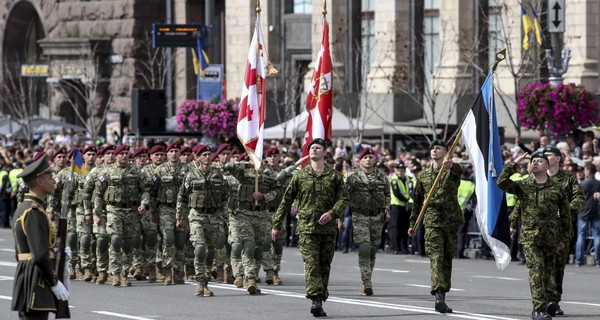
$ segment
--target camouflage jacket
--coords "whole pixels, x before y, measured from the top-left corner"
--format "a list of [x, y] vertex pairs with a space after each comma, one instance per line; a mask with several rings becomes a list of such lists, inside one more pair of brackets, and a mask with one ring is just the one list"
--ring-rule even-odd
[[127, 165], [123, 167], [113, 164], [105, 168], [99, 175], [95, 183], [94, 196], [93, 200], [96, 215], [102, 213], [96, 209], [100, 208], [104, 208], [105, 204], [123, 208], [134, 209], [141, 205], [149, 205], [150, 200], [148, 187], [144, 183], [143, 177], [140, 170], [133, 165]]
[[518, 171], [518, 164], [511, 162], [504, 169], [500, 175], [496, 184], [506, 192], [514, 194], [519, 201], [520, 206], [519, 210], [514, 210], [510, 217], [511, 228], [516, 229], [520, 220], [521, 224], [520, 243], [524, 245], [555, 246], [566, 239], [572, 237], [567, 232], [565, 225], [571, 223], [570, 211], [564, 191], [560, 185], [553, 179], [548, 179], [544, 184], [538, 184], [532, 174], [527, 179], [516, 181], [510, 179], [511, 175]]
[[241, 162], [239, 163], [228, 163], [223, 167], [225, 171], [229, 172], [232, 176], [238, 180], [239, 184], [237, 196], [238, 202], [237, 207], [244, 209], [255, 211], [268, 209], [269, 204], [278, 198], [278, 193], [282, 191], [275, 178], [276, 174], [268, 165], [262, 164], [259, 170], [258, 183], [258, 191], [264, 195], [264, 201], [259, 202], [258, 209], [254, 204], [253, 194], [255, 191], [255, 183], [256, 171], [253, 166], [246, 162]]
[[105, 167], [105, 165], [99, 165], [90, 170], [85, 178], [81, 192], [81, 199], [84, 211], [84, 214], [92, 214], [94, 209], [93, 204], [93, 195], [97, 178]]
[[[281, 203], [273, 216], [273, 229], [280, 230], [283, 222], [293, 203], [297, 198], [298, 208], [297, 215], [298, 221], [297, 232], [300, 234], [336, 234], [337, 230], [337, 225], [334, 219], [339, 219], [343, 217], [343, 213], [348, 201], [348, 192], [344, 184], [344, 177], [330, 166], [326, 166], [324, 170], [320, 172], [316, 171], [309, 165], [295, 173], [286, 189]], [[324, 225], [318, 223], [321, 215], [328, 211], [332, 215], [332, 220]]]
[[223, 211], [222, 215], [227, 217], [231, 214], [235, 214], [235, 211], [237, 207], [238, 199], [238, 190], [240, 185], [238, 180], [228, 171], [224, 170], [222, 165], [219, 163], [213, 165], [213, 167], [219, 169], [227, 182], [229, 189], [227, 202], [226, 206]]
[[585, 201], [585, 196], [582, 189], [575, 176], [571, 173], [560, 168], [556, 175], [550, 177], [558, 182], [566, 193], [566, 197], [569, 203], [570, 213], [574, 219], [577, 215], [577, 214], [583, 205]]
[[229, 185], [218, 168], [212, 168], [207, 172], [202, 172], [198, 166], [189, 166], [190, 170], [185, 177], [183, 183], [180, 188], [177, 198], [176, 219], [181, 220], [187, 220], [191, 209], [195, 209], [199, 212], [203, 212], [213, 214], [224, 214], [223, 208], [226, 204], [229, 192]]
[[374, 170], [370, 173], [366, 173], [364, 170], [360, 169], [351, 173], [346, 180], [346, 185], [349, 191], [350, 203], [354, 213], [369, 215], [380, 215], [384, 210], [389, 209], [390, 199], [390, 193], [389, 182], [387, 176], [379, 170]]
[[[48, 197], [48, 211], [56, 214], [60, 213], [61, 209], [61, 205], [66, 195], [66, 198], [69, 203], [68, 210], [75, 210], [77, 205], [75, 196], [76, 196], [78, 189], [78, 182], [81, 178], [80, 179], [81, 175], [72, 171], [70, 167], [67, 167], [58, 172], [54, 178], [56, 182], [55, 187], [56, 185], [54, 194]], [[71, 190], [69, 194], [65, 194], [68, 189], [68, 184], [72, 182], [72, 186]]]
[[[457, 225], [464, 222], [464, 216], [457, 199], [458, 189], [460, 185], [461, 177], [464, 170], [461, 165], [454, 163], [452, 168], [446, 170], [431, 198], [424, 214], [423, 221], [425, 227], [444, 227], [453, 225]], [[410, 226], [414, 228], [415, 223], [427, 196], [431, 189], [440, 169], [435, 170], [431, 164], [418, 174], [415, 180], [413, 195], [414, 204], [413, 205], [410, 218]]]
[[174, 165], [170, 162], [166, 162], [156, 167], [156, 168], [150, 182], [152, 203], [151, 207], [155, 210], [161, 205], [166, 205], [175, 209], [177, 204], [178, 193], [188, 172], [188, 166], [183, 164]]

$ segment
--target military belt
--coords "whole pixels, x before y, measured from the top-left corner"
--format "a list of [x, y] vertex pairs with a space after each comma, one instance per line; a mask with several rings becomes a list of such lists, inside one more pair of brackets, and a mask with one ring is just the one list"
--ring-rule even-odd
[[[18, 256], [18, 261], [28, 261], [33, 259], [33, 257], [32, 253], [19, 253]], [[52, 250], [49, 254], [50, 259], [54, 259], [55, 257], [54, 251], [53, 253]]]
[[213, 214], [217, 212], [216, 208], [197, 208], [196, 211], [201, 214]]
[[135, 205], [131, 205], [127, 203], [112, 203], [107, 205], [118, 208], [128, 208], [132, 209], [136, 206]]
[[252, 211], [261, 211], [265, 210], [265, 206], [263, 205], [254, 206], [254, 202], [250, 203], [246, 202], [241, 202], [239, 207], [243, 209], [249, 210]]

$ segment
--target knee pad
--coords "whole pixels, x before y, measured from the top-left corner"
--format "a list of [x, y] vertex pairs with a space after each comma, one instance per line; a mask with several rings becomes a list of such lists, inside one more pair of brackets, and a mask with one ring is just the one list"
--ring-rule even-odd
[[115, 250], [119, 250], [122, 248], [123, 244], [123, 240], [121, 235], [119, 234], [115, 234], [111, 235], [111, 245]]
[[131, 247], [132, 249], [136, 249], [140, 248], [142, 240], [142, 239], [140, 235], [138, 235], [131, 238]]
[[68, 232], [66, 237], [68, 246], [73, 250], [71, 251], [76, 251], [77, 249], [77, 234], [74, 232]]
[[175, 247], [179, 250], [183, 250], [185, 247], [187, 239], [187, 233], [178, 231], [177, 230], [174, 234], [175, 241], [174, 242]]
[[207, 249], [205, 244], [197, 244], [194, 249], [194, 253], [195, 257], [201, 261], [204, 261], [206, 258], [206, 249]]
[[283, 251], [283, 239], [278, 239], [272, 242], [273, 248], [273, 250], [274, 254], [279, 255], [281, 255]]
[[146, 247], [152, 248], [157, 246], [158, 241], [158, 236], [156, 231], [154, 230], [146, 230], [145, 233], [145, 243]]
[[233, 243], [231, 246], [231, 257], [234, 258], [241, 258], [242, 250], [243, 252], [243, 247], [241, 243]]
[[175, 238], [174, 231], [172, 230], [164, 230], [163, 233], [163, 245], [167, 247], [169, 247], [174, 246]]
[[269, 252], [271, 250], [272, 242], [274, 242], [270, 239], [267, 239], [260, 245], [261, 251], [265, 252]]
[[96, 243], [97, 249], [101, 252], [107, 252], [109, 245], [109, 238], [106, 236], [101, 236], [97, 238]]
[[243, 249], [244, 255], [248, 256], [249, 257], [254, 257], [257, 247], [254, 241], [245, 241], [243, 244]]
[[370, 258], [374, 261], [376, 256], [376, 254], [378, 250], [377, 246], [371, 246]]
[[358, 245], [359, 251], [358, 253], [359, 257], [359, 258], [368, 259], [370, 259], [371, 255], [371, 247], [369, 243], [362, 243]]
[[127, 254], [130, 254], [132, 251], [133, 244], [134, 240], [133, 238], [124, 238], [122, 242], [122, 251]]
[[91, 246], [91, 237], [88, 235], [82, 235], [79, 240], [81, 250], [85, 251], [89, 251]]
[[262, 260], [263, 254], [263, 247], [261, 246], [256, 246], [255, 250], [254, 251], [254, 258], [258, 261]]

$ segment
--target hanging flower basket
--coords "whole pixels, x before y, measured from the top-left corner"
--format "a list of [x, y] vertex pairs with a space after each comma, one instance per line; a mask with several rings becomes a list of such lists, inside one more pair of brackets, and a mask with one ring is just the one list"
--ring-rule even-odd
[[177, 107], [176, 118], [178, 126], [177, 130], [183, 132], [200, 132], [204, 135], [211, 137], [216, 137], [220, 135], [224, 135], [228, 137], [234, 136], [236, 132], [238, 111], [238, 107], [234, 100], [209, 101], [205, 100], [185, 100]]
[[518, 95], [518, 103], [517, 112], [519, 120], [523, 128], [528, 129], [544, 129], [554, 136], [564, 136], [576, 129], [580, 127], [584, 127], [595, 124], [598, 120], [598, 107], [593, 95], [582, 86], [573, 84], [560, 84], [554, 87], [547, 83], [536, 82], [523, 88]]

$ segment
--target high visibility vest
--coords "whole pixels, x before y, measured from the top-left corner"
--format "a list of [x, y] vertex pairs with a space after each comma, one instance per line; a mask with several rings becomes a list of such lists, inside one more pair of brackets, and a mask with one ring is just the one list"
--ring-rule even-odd
[[[517, 199], [516, 198], [514, 194], [506, 193], [505, 192], [506, 196], [507, 206], [510, 207], [514, 207], [516, 204]], [[511, 175], [510, 179], [514, 181], [524, 180], [524, 179], [528, 178], [529, 174], [522, 174], [517, 172], [512, 175]]]
[[405, 198], [410, 199], [409, 186], [408, 184], [410, 180], [409, 178], [405, 176], [403, 181], [397, 174], [393, 174], [390, 178], [390, 205], [406, 206], [406, 201], [403, 201], [396, 197], [393, 190], [392, 184], [395, 180], [401, 193]]
[[464, 210], [467, 204], [475, 192], [475, 184], [469, 180], [461, 179], [461, 181], [458, 190], [458, 200], [461, 210]]
[[[8, 172], [3, 170], [1, 170], [0, 173], [0, 187], [2, 187], [2, 184], [4, 177], [8, 175]], [[0, 190], [1, 192], [6, 191], [4, 190]], [[10, 179], [9, 182], [10, 184]]]
[[18, 185], [22, 180], [21, 178], [17, 178], [17, 176], [24, 170], [21, 168], [17, 168], [12, 170], [9, 172], [9, 181], [10, 181], [13, 192], [16, 192]]

